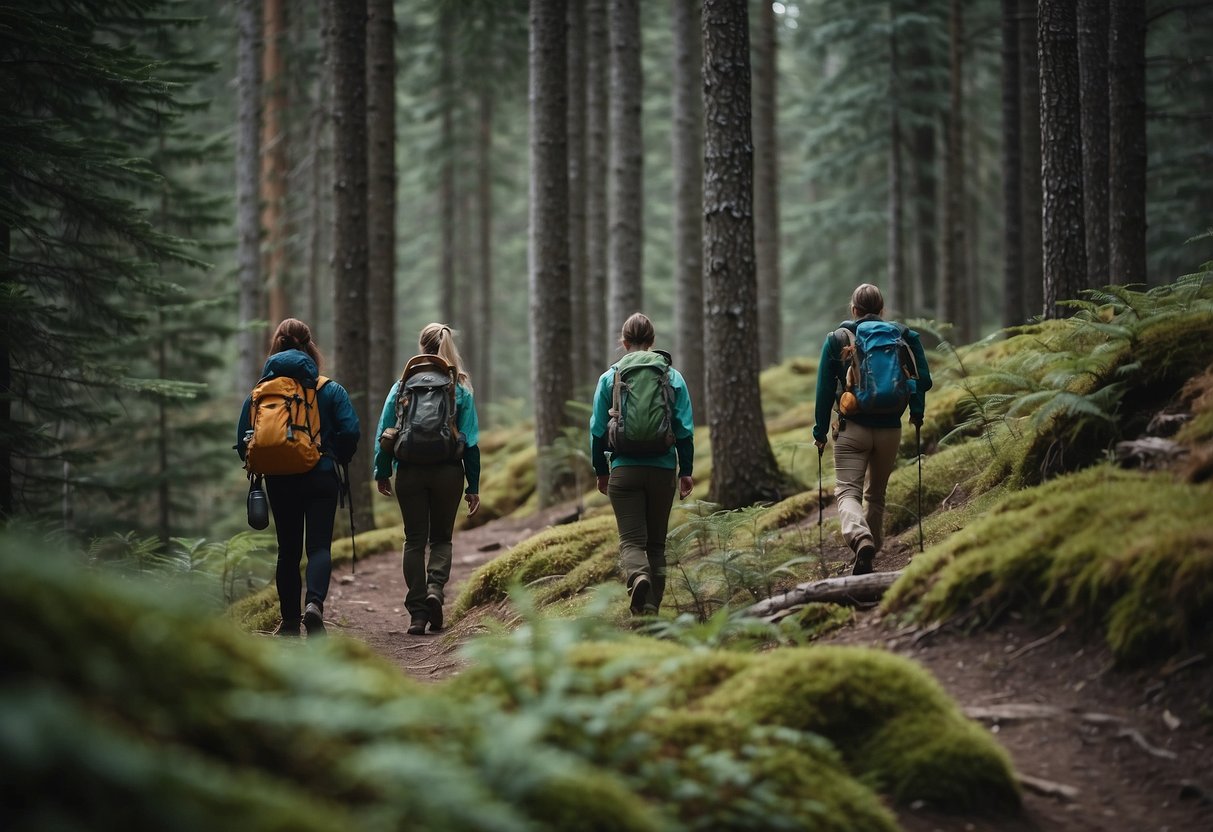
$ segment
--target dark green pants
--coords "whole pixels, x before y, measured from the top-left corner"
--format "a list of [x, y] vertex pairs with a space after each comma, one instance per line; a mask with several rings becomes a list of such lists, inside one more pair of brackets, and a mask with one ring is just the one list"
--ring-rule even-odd
[[675, 470], [649, 466], [617, 466], [612, 469], [608, 486], [608, 495], [616, 517], [620, 541], [620, 563], [629, 589], [638, 574], [646, 575], [650, 581], [649, 604], [659, 609], [664, 594], [666, 575], [665, 549], [669, 518], [676, 489]]
[[[412, 617], [426, 617], [426, 597], [431, 594], [442, 600], [451, 569], [453, 528], [463, 491], [464, 471], [460, 462], [429, 465], [402, 465], [398, 468], [395, 481], [395, 493], [400, 506], [405, 529], [405, 539], [403, 551], [403, 571], [407, 589], [405, 607]], [[429, 546], [428, 569], [425, 555], [427, 542]]]

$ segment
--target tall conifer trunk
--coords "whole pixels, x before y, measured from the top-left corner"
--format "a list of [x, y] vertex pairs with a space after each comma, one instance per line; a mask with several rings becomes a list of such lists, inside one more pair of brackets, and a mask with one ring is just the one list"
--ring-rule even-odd
[[263, 333], [251, 329], [251, 323], [262, 319], [261, 298], [260, 228], [258, 208], [259, 155], [260, 151], [259, 132], [261, 109], [261, 67], [259, 56], [261, 45], [261, 7], [258, 0], [240, 0], [237, 10], [238, 40], [236, 178], [237, 217], [238, 319], [242, 328], [238, 337], [238, 376], [234, 385], [238, 392], [250, 389], [260, 376], [264, 351], [262, 342]]
[[761, 366], [766, 367], [779, 363], [782, 353], [779, 195], [778, 191], [777, 90], [777, 47], [775, 14], [771, 0], [759, 0], [752, 52], [754, 61], [753, 87], [754, 95], [754, 231], [757, 266], [759, 345]]
[[[13, 435], [12, 360], [7, 336], [0, 336], [0, 524], [14, 515], [13, 470], [13, 449], [10, 437]], [[7, 275], [9, 253], [11, 249], [11, 230], [7, 223], [0, 221], [0, 274]], [[8, 184], [4, 177], [0, 177], [0, 194], [7, 196]]]
[[950, 88], [945, 160], [944, 238], [942, 252], [940, 303], [944, 318], [955, 326], [955, 339], [963, 344], [971, 338], [967, 295], [965, 291], [965, 234], [964, 206], [965, 202], [963, 108], [963, 5], [961, 0], [951, 0], [949, 20]]
[[1108, 235], [1109, 231], [1109, 101], [1108, 68], [1109, 30], [1108, 0], [1078, 0], [1078, 38], [1081, 93], [1081, 119], [1083, 178], [1087, 268], [1083, 288], [1095, 288], [1109, 283]]
[[369, 384], [372, 389], [386, 388], [387, 382], [398, 375], [399, 365], [396, 349], [395, 303], [396, 189], [395, 147], [396, 143], [395, 117], [396, 71], [395, 45], [396, 29], [393, 0], [370, 0], [367, 45], [368, 73], [368, 221], [370, 250], [368, 259], [369, 369]]
[[1110, 283], [1143, 283], [1147, 282], [1145, 235], [1146, 231], [1147, 145], [1146, 118], [1145, 54], [1147, 30], [1145, 0], [1111, 0], [1109, 54], [1109, 160], [1111, 175], [1109, 198], [1109, 255]]
[[1004, 215], [1003, 220], [1003, 300], [1002, 325], [1006, 328], [1024, 323], [1022, 223], [1023, 187], [1021, 172], [1021, 130], [1020, 83], [1019, 4], [1018, 0], [1002, 0], [1002, 19], [1001, 24], [1003, 65], [1001, 82], [1002, 126], [1002, 162]]
[[891, 21], [889, 38], [890, 54], [889, 99], [889, 172], [887, 254], [888, 269], [887, 282], [887, 304], [893, 315], [904, 315], [909, 307], [904, 265], [903, 234], [903, 170], [901, 132], [900, 68], [898, 34], [898, 4], [890, 1], [890, 15]]
[[1037, 41], [1037, 0], [1020, 0], [1019, 26], [1021, 91], [1020, 96], [1021, 122], [1021, 178], [1023, 191], [1022, 226], [1024, 311], [1027, 317], [1040, 316], [1044, 311], [1043, 291], [1042, 208], [1040, 95]]
[[439, 8], [439, 81], [437, 93], [439, 98], [441, 139], [438, 151], [441, 156], [439, 179], [439, 216], [441, 240], [439, 302], [439, 315], [443, 323], [451, 323], [455, 317], [456, 265], [456, 200], [454, 111], [456, 91], [453, 78], [455, 10], [451, 4], [442, 4]]
[[587, 0], [587, 39], [586, 52], [587, 70], [586, 167], [587, 239], [586, 334], [588, 365], [596, 372], [602, 371], [612, 350], [612, 333], [607, 323], [609, 221], [608, 204], [609, 112], [609, 42], [606, 0]]
[[917, 107], [915, 123], [911, 131], [911, 158], [914, 215], [913, 228], [916, 269], [914, 289], [910, 297], [912, 307], [920, 314], [937, 314], [938, 306], [938, 172], [937, 131], [938, 111], [932, 104], [936, 87], [931, 76], [936, 62], [925, 31], [916, 30], [915, 37], [911, 38], [908, 58], [912, 66], [913, 101]]
[[587, 275], [589, 264], [587, 249], [586, 176], [587, 159], [586, 146], [587, 101], [586, 46], [587, 23], [584, 2], [568, 3], [568, 156], [570, 289], [572, 324], [572, 357], [575, 386], [590, 385], [594, 380], [588, 359], [589, 343], [587, 337]]
[[609, 0], [610, 50], [610, 159], [608, 279], [610, 296], [607, 329], [610, 334], [619, 332], [625, 319], [643, 308], [643, 168], [641, 36], [639, 0]]
[[[287, 35], [287, 13], [286, 0], [264, 0], [264, 43], [262, 62], [264, 103], [261, 130], [260, 177], [261, 189], [261, 227], [265, 237], [263, 249], [263, 273], [268, 303], [268, 319], [272, 327], [285, 318], [299, 314], [299, 310], [288, 308], [287, 282], [289, 271], [288, 231], [286, 207], [289, 166], [287, 122], [289, 102], [283, 43]], [[272, 332], [268, 332], [264, 338], [267, 346]]]
[[477, 147], [477, 182], [479, 221], [478, 255], [479, 289], [476, 294], [479, 311], [477, 322], [479, 333], [476, 365], [479, 376], [476, 382], [477, 398], [482, 404], [491, 401], [493, 396], [492, 363], [492, 345], [494, 329], [493, 256], [493, 197], [492, 193], [493, 165], [492, 147], [494, 116], [493, 92], [487, 83], [481, 89], [479, 95], [479, 125]]

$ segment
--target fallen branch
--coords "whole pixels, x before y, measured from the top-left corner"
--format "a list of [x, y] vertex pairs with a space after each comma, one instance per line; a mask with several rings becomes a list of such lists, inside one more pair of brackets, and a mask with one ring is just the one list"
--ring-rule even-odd
[[745, 611], [748, 616], [763, 617], [789, 607], [810, 602], [823, 602], [845, 604], [853, 604], [878, 601], [892, 584], [901, 576], [901, 570], [891, 572], [877, 572], [859, 576], [848, 576], [819, 580], [800, 584], [787, 591], [754, 604]]
[[1023, 774], [1018, 772], [1016, 776], [1021, 785], [1027, 789], [1041, 795], [1049, 797], [1057, 797], [1067, 800], [1075, 800], [1080, 792], [1075, 787]]
[[1123, 728], [1117, 734], [1117, 738], [1125, 738], [1129, 739], [1140, 748], [1153, 756], [1166, 759], [1176, 759], [1178, 755], [1174, 752], [1153, 746], [1147, 741], [1141, 733], [1134, 729], [1130, 728]]
[[1066, 630], [1064, 623], [1051, 633], [1026, 645], [1009, 655], [1007, 661], [1012, 661], [1029, 652], [1051, 642], [1061, 636]]

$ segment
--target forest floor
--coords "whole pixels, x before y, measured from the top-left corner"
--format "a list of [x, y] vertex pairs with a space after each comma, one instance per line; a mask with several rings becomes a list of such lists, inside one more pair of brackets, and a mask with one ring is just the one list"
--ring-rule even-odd
[[[899, 811], [899, 821], [908, 832], [984, 832], [1132, 830], [1183, 832], [1213, 829], [1213, 656], [1185, 654], [1158, 665], [1132, 670], [1118, 669], [1101, 639], [1062, 627], [1055, 629], [1029, 625], [1012, 612], [998, 627], [965, 631], [956, 626], [899, 628], [873, 608], [859, 610], [852, 624], [825, 637], [825, 643], [871, 646], [908, 657], [927, 669], [967, 713], [997, 735], [1024, 781], [1024, 816], [1013, 819], [948, 816], [913, 807]], [[460, 671], [459, 647], [484, 628], [478, 615], [468, 616], [439, 635], [409, 636], [399, 552], [385, 552], [360, 560], [356, 575], [335, 575], [325, 614], [331, 630], [362, 640], [418, 680], [440, 680]], [[566, 505], [532, 517], [494, 521], [475, 529], [456, 532], [447, 610], [474, 569], [569, 512]], [[886, 571], [903, 567], [914, 551], [896, 540], [877, 558], [876, 569]], [[826, 552], [841, 562], [844, 552]]]

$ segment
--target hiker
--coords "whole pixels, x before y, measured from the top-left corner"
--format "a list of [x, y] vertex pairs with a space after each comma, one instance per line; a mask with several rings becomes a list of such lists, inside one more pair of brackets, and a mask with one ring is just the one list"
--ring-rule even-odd
[[[361, 428], [348, 394], [340, 384], [318, 374], [324, 362], [307, 324], [288, 317], [275, 330], [262, 378], [243, 406], [238, 424], [236, 449], [253, 477], [263, 473], [278, 542], [276, 581], [281, 617], [276, 636], [300, 636], [301, 558], [307, 552], [305, 607], [301, 618], [309, 636], [324, 635], [323, 611], [331, 576], [331, 542], [341, 486], [338, 467], [347, 465], [357, 450]], [[275, 412], [282, 413], [284, 397], [298, 409], [288, 418], [284, 416], [275, 436], [269, 436]], [[308, 450], [311, 456], [295, 456]]]
[[826, 446], [832, 408], [837, 408], [837, 420], [833, 427], [837, 506], [844, 540], [855, 554], [852, 575], [872, 573], [874, 559], [882, 545], [886, 487], [897, 458], [901, 433], [901, 417], [908, 406], [911, 423], [920, 428], [925, 408], [925, 394], [933, 384], [918, 334], [898, 323], [883, 321], [884, 303], [879, 287], [865, 283], [853, 290], [850, 310], [852, 317], [825, 339], [819, 364], [813, 437], [820, 456]]
[[411, 618], [407, 633], [416, 635], [443, 630], [444, 589], [451, 573], [452, 535], [461, 495], [468, 505], [469, 517], [479, 509], [480, 451], [478, 447], [478, 421], [471, 382], [458, 352], [450, 326], [431, 322], [418, 335], [421, 354], [410, 360], [386, 398], [378, 428], [379, 441], [374, 458], [374, 475], [380, 495], [392, 496], [391, 470], [396, 469], [395, 493], [404, 523], [403, 571], [407, 589], [405, 606]]
[[672, 367], [669, 353], [652, 349], [656, 336], [650, 319], [636, 312], [622, 326], [620, 344], [627, 354], [600, 376], [590, 420], [592, 465], [597, 475], [597, 489], [610, 498], [619, 529], [620, 559], [633, 615], [657, 615], [663, 598], [666, 579], [665, 545], [674, 492], [684, 500], [693, 488], [693, 422], [690, 398], [683, 376]]

